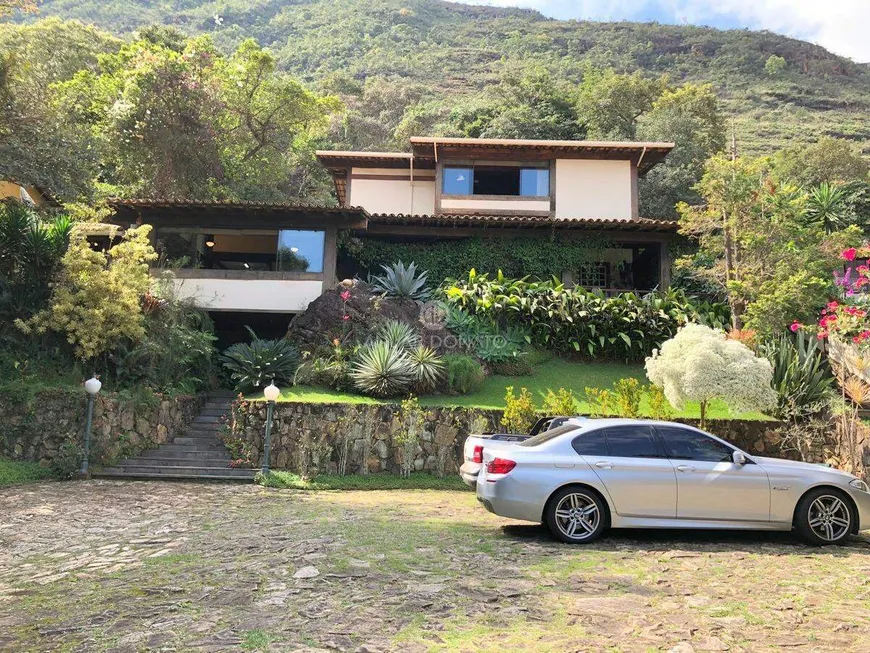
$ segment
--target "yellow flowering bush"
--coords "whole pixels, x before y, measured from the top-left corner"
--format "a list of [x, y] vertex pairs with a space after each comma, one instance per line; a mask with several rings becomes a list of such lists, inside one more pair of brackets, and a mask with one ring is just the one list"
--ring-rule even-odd
[[104, 253], [92, 249], [84, 236], [74, 236], [62, 260], [60, 273], [53, 287], [49, 307], [25, 322], [18, 321], [18, 325], [25, 333], [34, 330], [38, 333], [53, 331], [64, 335], [73, 347], [76, 356], [84, 360], [91, 360], [112, 349], [124, 341], [137, 341], [144, 336], [144, 319], [141, 302], [143, 296], [151, 286], [149, 263], [158, 257], [149, 241], [150, 225], [144, 225], [127, 231], [122, 241]]

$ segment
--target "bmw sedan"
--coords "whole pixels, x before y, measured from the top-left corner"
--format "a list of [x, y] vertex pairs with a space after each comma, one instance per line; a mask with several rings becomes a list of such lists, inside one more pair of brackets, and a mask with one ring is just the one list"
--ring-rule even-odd
[[545, 523], [555, 537], [569, 543], [589, 543], [599, 538], [608, 528], [658, 528], [796, 530], [806, 541], [818, 545], [835, 544], [870, 526], [870, 490], [865, 482], [847, 473], [821, 465], [751, 455], [712, 435], [683, 424], [627, 419], [580, 419], [507, 448], [483, 452], [483, 466], [477, 480], [477, 499], [491, 512], [504, 517]]

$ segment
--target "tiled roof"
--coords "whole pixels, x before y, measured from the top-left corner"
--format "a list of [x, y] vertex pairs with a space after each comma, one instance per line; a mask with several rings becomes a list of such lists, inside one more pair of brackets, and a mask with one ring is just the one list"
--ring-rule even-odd
[[325, 206], [321, 204], [300, 202], [270, 202], [235, 200], [205, 200], [162, 198], [138, 198], [134, 199], [110, 198], [107, 203], [113, 208], [171, 208], [175, 209], [186, 208], [243, 209], [273, 211], [304, 211], [308, 210], [320, 212], [351, 213], [365, 212], [362, 208], [356, 207]]
[[546, 216], [502, 215], [420, 215], [398, 214], [372, 214], [369, 219], [372, 224], [395, 224], [399, 225], [448, 227], [453, 226], [488, 226], [499, 227], [544, 228], [615, 231], [660, 232], [677, 232], [679, 222], [644, 218], [638, 218], [630, 220], [599, 218], [557, 218]]

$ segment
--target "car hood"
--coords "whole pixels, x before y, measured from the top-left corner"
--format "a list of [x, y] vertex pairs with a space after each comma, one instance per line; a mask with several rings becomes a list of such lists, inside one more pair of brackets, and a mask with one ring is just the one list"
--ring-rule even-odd
[[819, 464], [776, 458], [756, 456], [751, 456], [751, 459], [766, 469], [777, 469], [796, 472], [802, 470], [817, 472], [825, 472], [853, 478], [853, 475], [835, 468]]

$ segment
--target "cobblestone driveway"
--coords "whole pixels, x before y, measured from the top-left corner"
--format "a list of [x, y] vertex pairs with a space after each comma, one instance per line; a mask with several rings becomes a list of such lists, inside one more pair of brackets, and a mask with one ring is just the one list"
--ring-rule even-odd
[[480, 510], [470, 492], [298, 492], [265, 490], [254, 486], [92, 481], [42, 484], [0, 489], [0, 651], [266, 650], [642, 650], [709, 651], [808, 650], [867, 650], [870, 645], [870, 541], [860, 536], [842, 548], [810, 549], [784, 534], [620, 533], [589, 547], [569, 547], [552, 542], [540, 527], [507, 522]]

